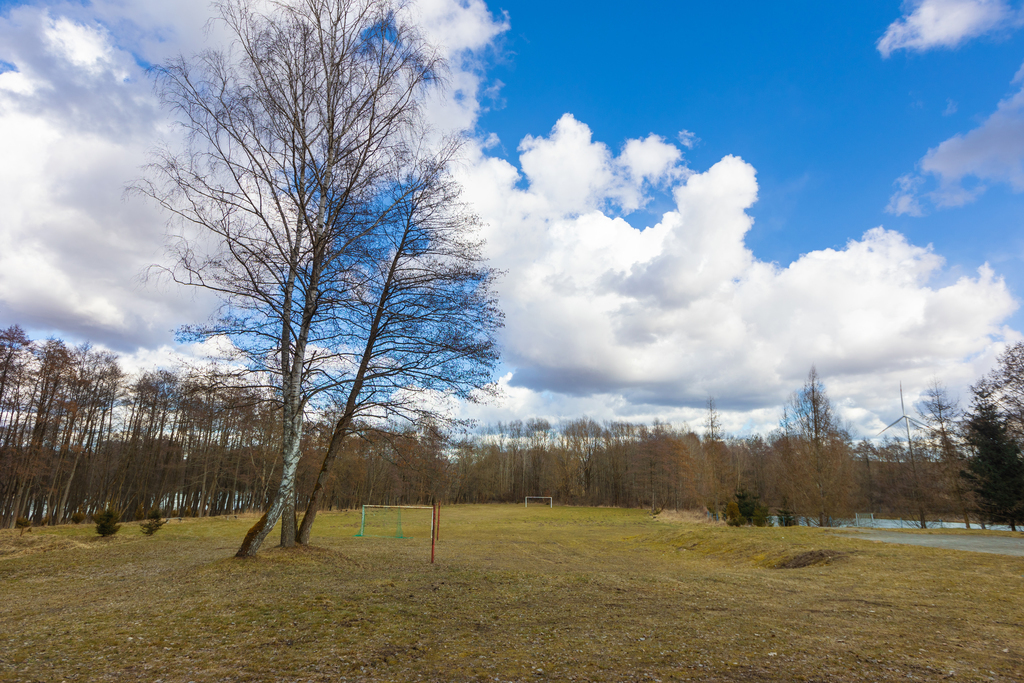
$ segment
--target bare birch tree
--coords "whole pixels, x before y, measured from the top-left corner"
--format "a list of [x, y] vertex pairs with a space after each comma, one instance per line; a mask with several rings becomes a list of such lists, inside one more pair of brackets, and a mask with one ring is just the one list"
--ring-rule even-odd
[[322, 385], [340, 394], [343, 403], [298, 532], [299, 543], [307, 544], [316, 513], [323, 501], [324, 485], [345, 439], [355, 431], [357, 422], [385, 425], [396, 419], [433, 428], [449, 421], [444, 405], [449, 398], [473, 401], [485, 395], [498, 357], [494, 334], [502, 319], [490, 287], [495, 274], [484, 262], [480, 243], [474, 239], [477, 220], [460, 201], [460, 189], [446, 170], [455, 147], [451, 145], [409, 166], [404, 176], [382, 200], [390, 206], [390, 220], [382, 221], [342, 311], [338, 311], [335, 334], [351, 352], [339, 370], [326, 367], [320, 371]]
[[277, 493], [238, 551], [238, 556], [254, 555], [279, 518], [282, 522], [281, 545], [295, 543], [295, 479], [305, 412], [318, 394], [332, 387], [319, 384], [326, 370], [345, 360], [335, 341], [335, 318], [360, 280], [364, 252], [372, 250], [379, 225], [393, 219], [394, 204], [381, 200], [394, 185], [396, 169], [406, 168], [421, 117], [421, 102], [446, 66], [391, 0], [300, 0], [259, 4], [245, 0], [222, 0], [214, 5], [233, 39], [230, 47], [172, 61], [157, 70], [158, 88], [166, 105], [175, 112], [188, 140], [181, 151], [163, 151], [136, 190], [159, 201], [183, 226], [171, 248], [175, 261], [170, 271], [177, 282], [213, 290], [224, 303], [212, 322], [188, 331], [197, 338], [227, 337], [238, 351], [252, 378], [262, 377], [276, 392], [284, 415], [281, 448], [283, 470]]

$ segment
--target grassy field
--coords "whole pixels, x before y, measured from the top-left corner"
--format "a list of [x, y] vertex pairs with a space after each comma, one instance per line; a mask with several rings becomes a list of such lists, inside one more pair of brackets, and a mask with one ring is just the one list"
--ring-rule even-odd
[[524, 681], [769, 681], [1024, 680], [1024, 562], [1019, 558], [873, 543], [825, 530], [802, 528], [727, 528], [633, 510], [489, 505], [444, 507], [437, 562], [430, 566], [427, 526], [406, 515], [402, 526], [412, 539], [356, 538], [358, 512], [320, 514], [310, 548], [265, 550], [256, 560], [240, 561], [232, 557], [252, 518], [171, 521], [154, 538], [141, 535], [136, 524], [126, 524], [117, 536], [100, 540], [88, 525], [0, 532], [0, 681]]

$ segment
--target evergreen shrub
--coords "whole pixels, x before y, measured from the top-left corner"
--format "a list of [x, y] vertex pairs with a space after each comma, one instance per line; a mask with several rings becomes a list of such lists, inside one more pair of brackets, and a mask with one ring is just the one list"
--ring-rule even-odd
[[730, 526], [738, 527], [746, 524], [747, 520], [740, 512], [739, 505], [734, 501], [730, 501], [727, 506], [727, 524]]
[[148, 536], [152, 536], [154, 534], [165, 524], [167, 520], [163, 520], [158, 517], [149, 519], [139, 526], [142, 533]]
[[104, 510], [94, 513], [93, 518], [96, 524], [96, 530], [99, 535], [103, 537], [111, 536], [117, 533], [122, 525], [118, 524], [120, 517], [120, 513], [108, 507]]

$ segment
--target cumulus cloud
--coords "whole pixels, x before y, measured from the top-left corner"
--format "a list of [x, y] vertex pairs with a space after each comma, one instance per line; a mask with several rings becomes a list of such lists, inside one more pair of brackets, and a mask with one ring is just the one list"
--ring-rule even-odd
[[[0, 14], [0, 139], [4, 139], [4, 161], [0, 174], [0, 320], [133, 353], [140, 358], [161, 358], [177, 325], [204, 319], [216, 304], [210, 297], [158, 283], [143, 283], [140, 276], [150, 263], [161, 262], [165, 217], [144, 200], [123, 201], [124, 184], [138, 177], [152, 147], [174, 135], [167, 116], [159, 107], [144, 69], [178, 54], [188, 55], [225, 40], [221, 23], [208, 23], [210, 8], [208, 0], [178, 0], [162, 3], [125, 3], [118, 0], [96, 0], [90, 3], [44, 2], [5, 8]], [[427, 37], [452, 61], [450, 104], [432, 103], [431, 113], [438, 128], [471, 128], [479, 111], [476, 100], [482, 77], [475, 55], [486, 48], [506, 27], [505, 19], [491, 16], [482, 0], [422, 0], [407, 9], [417, 13]], [[162, 348], [155, 356], [146, 349]]]
[[888, 403], [887, 384], [916, 379], [923, 387], [933, 374], [973, 377], [976, 359], [990, 352], [1007, 332], [1000, 325], [1017, 307], [1005, 284], [988, 266], [948, 284], [943, 259], [928, 246], [913, 245], [898, 233], [875, 227], [839, 249], [812, 250], [786, 266], [758, 260], [745, 245], [758, 189], [754, 167], [731, 155], [702, 172], [678, 173], [680, 156], [670, 165], [651, 165], [670, 186], [675, 207], [650, 228], [636, 229], [604, 207], [636, 202], [624, 188], [642, 192], [624, 159], [634, 140], [616, 157], [579, 121], [564, 115], [547, 137], [528, 137], [520, 148], [521, 173], [508, 162], [480, 155], [465, 178], [469, 196], [488, 223], [488, 248], [495, 265], [508, 271], [499, 291], [507, 315], [503, 356], [512, 373], [504, 381], [512, 402], [521, 407], [548, 405], [548, 414], [584, 408], [596, 417], [655, 416], [694, 421], [710, 394], [733, 415], [735, 428], [762, 428], [778, 418], [777, 408], [803, 380], [812, 363], [843, 393], [845, 414], [867, 430], [878, 425], [876, 409]]
[[434, 125], [443, 130], [471, 130], [482, 110], [482, 98], [496, 98], [501, 86], [500, 81], [487, 84], [481, 59], [509, 27], [507, 14], [496, 18], [490, 11], [483, 0], [418, 0], [407, 8], [417, 25], [421, 26], [428, 41], [437, 46], [452, 67], [447, 86], [441, 94], [430, 101], [428, 114]]
[[657, 135], [627, 141], [617, 158], [604, 143], [592, 141], [590, 128], [569, 114], [565, 114], [557, 122], [548, 137], [526, 136], [519, 146], [520, 162], [525, 174], [529, 177], [535, 198], [543, 203], [545, 212], [559, 214], [581, 213], [612, 204], [627, 213], [642, 207], [647, 199], [646, 188], [688, 175], [680, 150]]
[[965, 134], [956, 135], [930, 150], [921, 161], [922, 170], [937, 177], [941, 184], [935, 195], [936, 203], [942, 206], [958, 206], [972, 200], [983, 188], [965, 189], [962, 181], [970, 175], [980, 181], [1005, 182], [1016, 192], [1024, 191], [1024, 90], [1000, 102], [996, 110], [978, 127]]
[[886, 59], [895, 51], [901, 49], [921, 51], [939, 47], [953, 48], [967, 40], [1003, 28], [1019, 25], [1021, 17], [1003, 0], [908, 0], [904, 5], [904, 16], [890, 24], [885, 33], [878, 41], [877, 48]]
[[[962, 206], [973, 201], [982, 194], [989, 183], [1006, 183], [1015, 192], [1024, 191], [1024, 87], [1016, 93], [999, 102], [995, 112], [990, 115], [976, 128], [964, 134], [957, 134], [929, 150], [919, 163], [920, 175], [904, 175], [896, 181], [898, 188], [890, 200], [887, 211], [895, 214], [922, 215], [920, 199], [925, 177], [932, 177], [938, 185], [925, 196], [938, 207], [951, 207]], [[1020, 71], [1015, 81], [1020, 82]]]
[[55, 331], [125, 349], [169, 336], [174, 313], [195, 313], [188, 296], [140, 287], [138, 276], [143, 267], [159, 257], [163, 219], [150, 208], [121, 201], [124, 182], [137, 175], [162, 121], [143, 73], [134, 56], [116, 44], [115, 36], [97, 20], [63, 14], [60, 7], [20, 6], [0, 19], [0, 58], [13, 67], [0, 80], [0, 135], [5, 141], [5, 162], [0, 169], [0, 203], [6, 208], [0, 232], [0, 311], [5, 319], [42, 330]]

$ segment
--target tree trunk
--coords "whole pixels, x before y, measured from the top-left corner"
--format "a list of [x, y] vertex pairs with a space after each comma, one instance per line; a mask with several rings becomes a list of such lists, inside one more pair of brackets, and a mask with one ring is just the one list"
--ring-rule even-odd
[[235, 556], [241, 558], [251, 557], [255, 555], [279, 519], [283, 519], [281, 537], [281, 547], [294, 547], [296, 532], [295, 523], [295, 480], [300, 451], [302, 427], [302, 415], [300, 409], [291, 409], [285, 417], [284, 443], [282, 448], [283, 462], [281, 482], [272, 504], [256, 524], [249, 530]]

